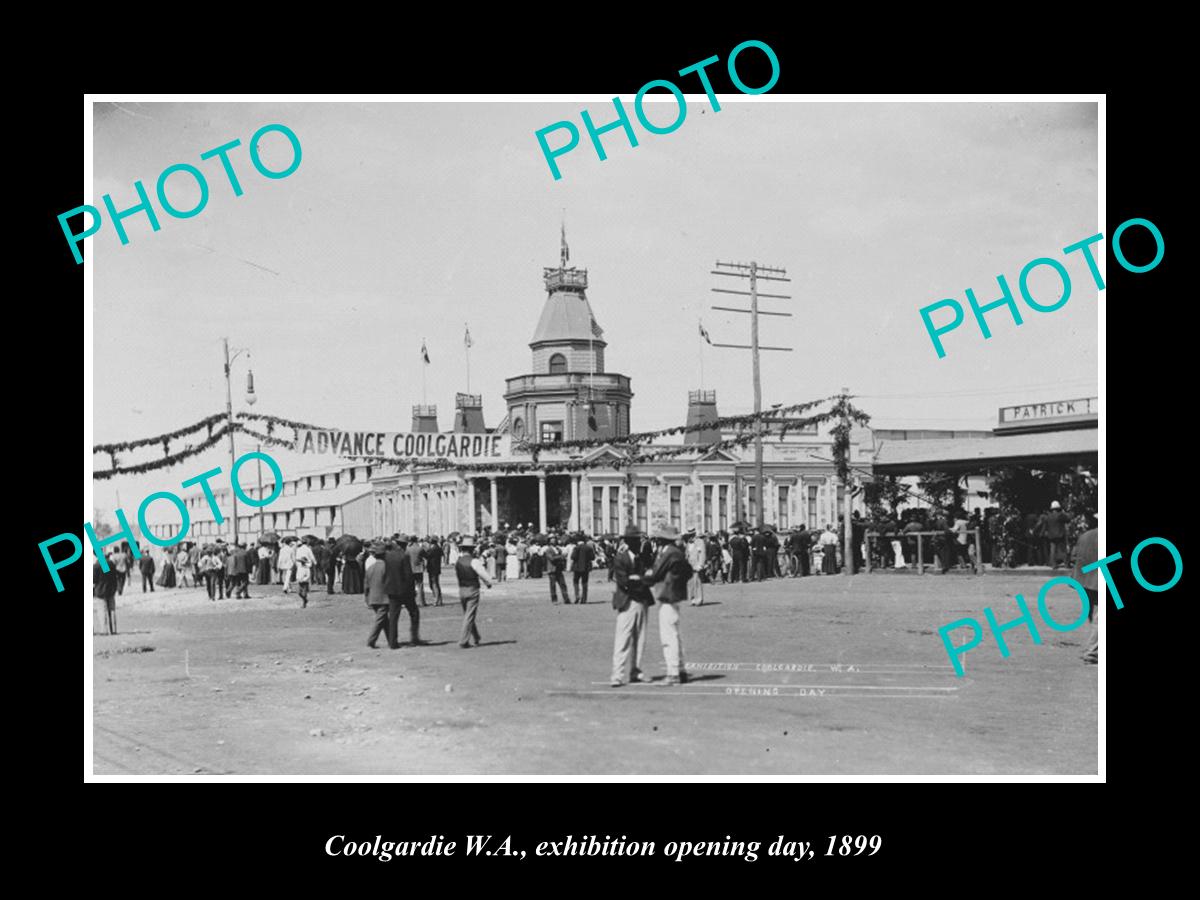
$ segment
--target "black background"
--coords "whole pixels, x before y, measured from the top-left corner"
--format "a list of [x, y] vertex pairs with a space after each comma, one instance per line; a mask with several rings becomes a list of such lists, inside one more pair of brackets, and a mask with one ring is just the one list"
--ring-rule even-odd
[[[1026, 860], [1049, 854], [1063, 876], [1087, 890], [1105, 814], [1093, 786], [1054, 784], [473, 784], [417, 785], [403, 783], [216, 786], [118, 784], [89, 786], [70, 835], [72, 852], [115, 864], [95, 868], [98, 880], [124, 872], [162, 888], [323, 887], [387, 882], [402, 888], [431, 877], [439, 890], [475, 882], [578, 893], [603, 882], [634, 892], [646, 890], [645, 873], [688, 887], [755, 892], [782, 874], [781, 890], [872, 881], [962, 891], [989, 882], [1025, 885]], [[730, 48], [749, 37], [767, 41], [780, 59], [781, 78], [771, 92], [946, 91], [942, 70], [967, 65], [902, 46], [870, 59], [843, 34], [727, 24], [698, 35], [636, 23], [605, 36], [588, 27], [542, 22], [520, 43], [446, 31], [405, 33], [392, 48], [353, 41], [287, 41], [228, 66], [161, 66], [155, 90], [595, 93], [630, 98], [640, 86], [714, 54], [722, 61], [708, 69], [717, 93], [733, 92], [723, 67]], [[80, 526], [79, 433], [83, 390], [82, 275], [57, 224], [56, 214], [83, 204], [80, 143], [84, 97], [66, 86], [37, 100], [38, 141], [28, 160], [16, 240], [22, 249], [9, 263], [31, 274], [29, 293], [15, 296], [9, 335], [14, 429], [34, 436], [14, 508], [23, 522], [16, 552], [34, 598], [12, 597], [10, 623], [37, 670], [58, 672], [18, 691], [15, 713], [44, 728], [28, 756], [59, 785], [79, 777], [78, 676], [74, 667], [85, 562], [63, 572], [66, 592], [53, 593], [36, 542]], [[1128, 217], [1148, 218], [1159, 226], [1168, 247], [1162, 264], [1147, 274], [1128, 273], [1108, 255], [1107, 289], [1098, 296], [1108, 326], [1107, 445], [1107, 551], [1125, 554], [1149, 535], [1167, 537], [1185, 554], [1182, 518], [1188, 499], [1192, 367], [1184, 368], [1190, 295], [1171, 290], [1186, 247], [1176, 198], [1191, 186], [1177, 164], [1173, 107], [1130, 82], [1127, 72], [1107, 106], [1108, 235]], [[1186, 581], [1159, 595], [1141, 590], [1122, 561], [1114, 566], [1126, 607], [1108, 610], [1107, 776], [1122, 804], [1137, 803], [1186, 763], [1159, 700], [1181, 694], [1187, 654], [1162, 642], [1163, 630], [1177, 627]], [[631, 840], [759, 840], [761, 860], [531, 858], [534, 845], [570, 835], [624, 835]], [[461, 845], [456, 856], [379, 861], [325, 857], [325, 840], [342, 832], [359, 839], [423, 840], [436, 833]], [[882, 834], [883, 851], [870, 858], [824, 858], [798, 863], [765, 857], [766, 846], [778, 835], [815, 842], [819, 855], [832, 834]], [[531, 854], [525, 861], [463, 856], [466, 833], [508, 835]], [[960, 91], [1062, 90], [1026, 65], [1024, 79], [948, 85]], [[1079, 59], [1069, 89], [1102, 91], [1107, 80], [1102, 66]], [[754, 49], [738, 59], [744, 82], [762, 85], [769, 73]], [[1154, 249], [1135, 228], [1122, 243], [1130, 260], [1148, 260]], [[48, 820], [29, 823], [62, 841], [67, 820], [52, 803]], [[984, 74], [1005, 63], [980, 51], [971, 71]], [[1145, 573], [1153, 582], [1166, 580], [1150, 560], [1167, 556], [1157, 547], [1146, 557]], [[126, 361], [128, 382], [156, 376]], [[132, 72], [114, 88], [145, 86]], [[676, 80], [689, 93], [700, 88], [691, 76]], [[1025, 260], [1011, 260], [1009, 282]]]

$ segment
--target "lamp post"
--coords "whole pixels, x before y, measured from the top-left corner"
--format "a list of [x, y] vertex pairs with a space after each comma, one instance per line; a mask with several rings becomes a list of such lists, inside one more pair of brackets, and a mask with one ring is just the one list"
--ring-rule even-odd
[[[228, 338], [223, 338], [223, 343], [225, 360], [224, 369], [227, 391], [227, 416], [229, 432], [229, 441], [231, 461], [231, 479], [233, 475], [233, 467], [236, 462], [236, 453], [234, 437], [234, 424], [232, 406], [231, 381], [231, 364], [242, 353], [250, 354], [247, 348], [236, 348], [231, 358]], [[238, 540], [238, 522], [237, 495], [231, 484], [232, 529], [233, 542], [236, 546]], [[257, 400], [254, 390], [252, 372], [248, 372], [246, 401], [251, 406]]]

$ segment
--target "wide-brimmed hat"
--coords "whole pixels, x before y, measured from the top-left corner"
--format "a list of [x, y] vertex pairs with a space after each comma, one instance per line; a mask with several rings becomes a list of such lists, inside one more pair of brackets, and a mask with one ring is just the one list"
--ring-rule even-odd
[[1061, 505], [1058, 500], [1054, 500], [1050, 505], [1050, 509], [1061, 509]]
[[623, 536], [625, 539], [634, 538], [639, 538], [643, 536], [643, 532], [635, 525], [628, 525], [625, 529]]
[[652, 533], [651, 537], [655, 539], [668, 540], [677, 540], [680, 536], [680, 532], [675, 526], [669, 525], [663, 525]]
[[459, 549], [475, 548], [476, 544], [475, 538], [470, 536], [463, 536], [459, 541]]

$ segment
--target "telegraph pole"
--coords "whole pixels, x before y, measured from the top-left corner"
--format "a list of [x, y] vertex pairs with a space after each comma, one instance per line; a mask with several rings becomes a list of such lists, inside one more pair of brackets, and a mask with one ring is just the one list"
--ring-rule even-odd
[[[712, 274], [748, 278], [750, 291], [711, 288], [713, 292], [750, 296], [750, 310], [713, 305], [713, 309], [747, 314], [751, 316], [751, 343], [747, 345], [720, 343], [713, 342], [713, 347], [720, 347], [752, 350], [754, 410], [756, 416], [762, 413], [760, 363], [760, 350], [792, 352], [792, 347], [762, 346], [759, 342], [759, 315], [766, 315], [791, 317], [791, 313], [759, 310], [758, 301], [760, 297], [776, 299], [792, 299], [789, 295], [759, 293], [758, 280], [782, 281], [790, 282], [785, 269], [760, 265], [755, 261], [748, 263], [723, 263], [718, 260]], [[762, 439], [763, 423], [756, 417], [755, 426], [755, 469], [756, 525], [760, 527], [764, 524], [765, 508]]]

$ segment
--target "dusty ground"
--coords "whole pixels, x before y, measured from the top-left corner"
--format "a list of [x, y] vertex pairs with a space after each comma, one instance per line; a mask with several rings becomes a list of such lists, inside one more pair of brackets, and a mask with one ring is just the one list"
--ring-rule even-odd
[[[1024, 593], [1032, 608], [1047, 573], [927, 576], [896, 574], [822, 577], [707, 588], [710, 606], [681, 606], [684, 649], [695, 683], [674, 688], [656, 684], [615, 689], [608, 687], [614, 617], [603, 573], [594, 573], [590, 605], [550, 606], [546, 580], [510, 582], [484, 594], [478, 622], [485, 644], [467, 651], [456, 646], [461, 617], [456, 600], [422, 610], [422, 636], [431, 646], [370, 650], [364, 645], [372, 616], [360, 599], [314, 589], [308, 609], [275, 586], [251, 588], [255, 599], [210, 602], [200, 590], [127, 591], [118, 601], [120, 635], [93, 637], [94, 770], [96, 774], [455, 775], [717, 774], [1086, 774], [1097, 772], [1097, 670], [1079, 662], [1087, 627], [1063, 634], [1042, 628], [1045, 644], [1036, 647], [1023, 627], [1006, 632], [1013, 655], [1003, 660], [991, 638], [967, 656], [967, 677], [955, 679], [936, 630], [945, 623], [993, 607], [1002, 623], [1016, 614], [1013, 593]], [[663, 674], [655, 610], [651, 610], [645, 664], [649, 675]], [[1051, 608], [1060, 622], [1071, 622], [1079, 610], [1069, 591], [1055, 592]]]

